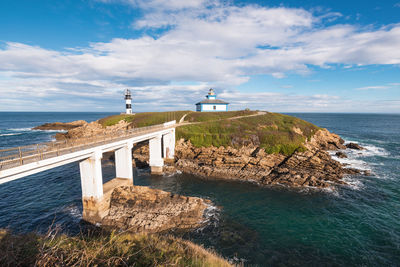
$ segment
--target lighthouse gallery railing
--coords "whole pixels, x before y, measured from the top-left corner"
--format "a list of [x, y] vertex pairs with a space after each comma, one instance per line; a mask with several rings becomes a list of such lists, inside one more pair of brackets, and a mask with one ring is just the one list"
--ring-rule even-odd
[[67, 139], [63, 141], [56, 141], [43, 143], [0, 150], [0, 170], [3, 170], [42, 160], [56, 157], [90, 148], [123, 140], [133, 137], [169, 128], [173, 128], [175, 123], [168, 122], [167, 123], [144, 127], [123, 131], [112, 132], [111, 134], [98, 135], [94, 137], [88, 137], [76, 139]]

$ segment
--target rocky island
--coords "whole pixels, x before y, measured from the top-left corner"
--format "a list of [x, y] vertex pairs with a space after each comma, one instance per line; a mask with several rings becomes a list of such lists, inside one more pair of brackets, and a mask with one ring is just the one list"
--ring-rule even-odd
[[[111, 134], [128, 129], [153, 125], [174, 119], [180, 123], [176, 130], [177, 140], [175, 150], [175, 161], [165, 168], [169, 170], [175, 168], [183, 172], [197, 175], [207, 178], [236, 180], [254, 182], [260, 185], [283, 185], [291, 187], [318, 187], [323, 188], [345, 183], [342, 178], [347, 175], [358, 174], [362, 171], [346, 167], [331, 157], [328, 151], [336, 151], [339, 158], [347, 157], [343, 149], [363, 149], [358, 144], [350, 143], [345, 145], [343, 140], [337, 135], [303, 120], [291, 116], [275, 113], [245, 110], [247, 111], [217, 112], [202, 113], [187, 111], [143, 113], [132, 115], [120, 115], [112, 116], [90, 123], [80, 121], [69, 123], [73, 128], [66, 133], [57, 133], [56, 138], [60, 140]], [[148, 147], [146, 143], [135, 145], [133, 153], [136, 163], [145, 166], [148, 161]]]

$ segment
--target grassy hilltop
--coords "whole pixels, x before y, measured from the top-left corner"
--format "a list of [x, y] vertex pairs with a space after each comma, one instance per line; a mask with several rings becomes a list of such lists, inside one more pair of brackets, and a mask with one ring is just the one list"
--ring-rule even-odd
[[176, 129], [176, 135], [177, 139], [183, 138], [186, 140], [190, 140], [193, 145], [199, 147], [218, 146], [231, 146], [236, 147], [250, 143], [256, 144], [265, 149], [266, 153], [278, 153], [289, 155], [297, 151], [305, 151], [303, 144], [309, 138], [320, 128], [312, 124], [301, 119], [290, 116], [277, 113], [266, 112], [260, 115], [259, 111], [246, 111], [214, 112], [194, 112], [190, 111], [156, 112], [140, 113], [133, 115], [116, 115], [105, 118], [98, 121], [104, 126], [109, 126], [118, 123], [121, 119], [131, 123], [133, 127], [142, 127], [162, 123], [166, 121], [175, 120], [179, 122], [182, 117], [186, 114], [184, 120], [186, 123]]

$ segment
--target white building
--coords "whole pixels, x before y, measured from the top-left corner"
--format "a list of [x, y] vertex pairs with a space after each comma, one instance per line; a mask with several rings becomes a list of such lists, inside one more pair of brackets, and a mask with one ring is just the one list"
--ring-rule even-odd
[[228, 103], [218, 99], [216, 99], [216, 94], [215, 94], [213, 89], [211, 88], [208, 93], [205, 100], [204, 100], [200, 102], [196, 103], [196, 111], [201, 112], [219, 112], [228, 111]]

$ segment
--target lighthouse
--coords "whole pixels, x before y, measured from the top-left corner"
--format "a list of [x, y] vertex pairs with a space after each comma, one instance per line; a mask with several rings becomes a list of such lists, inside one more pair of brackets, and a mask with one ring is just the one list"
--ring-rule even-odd
[[126, 89], [125, 92], [126, 109], [126, 114], [132, 114], [132, 110], [131, 99], [132, 99], [130, 90], [128, 89]]

